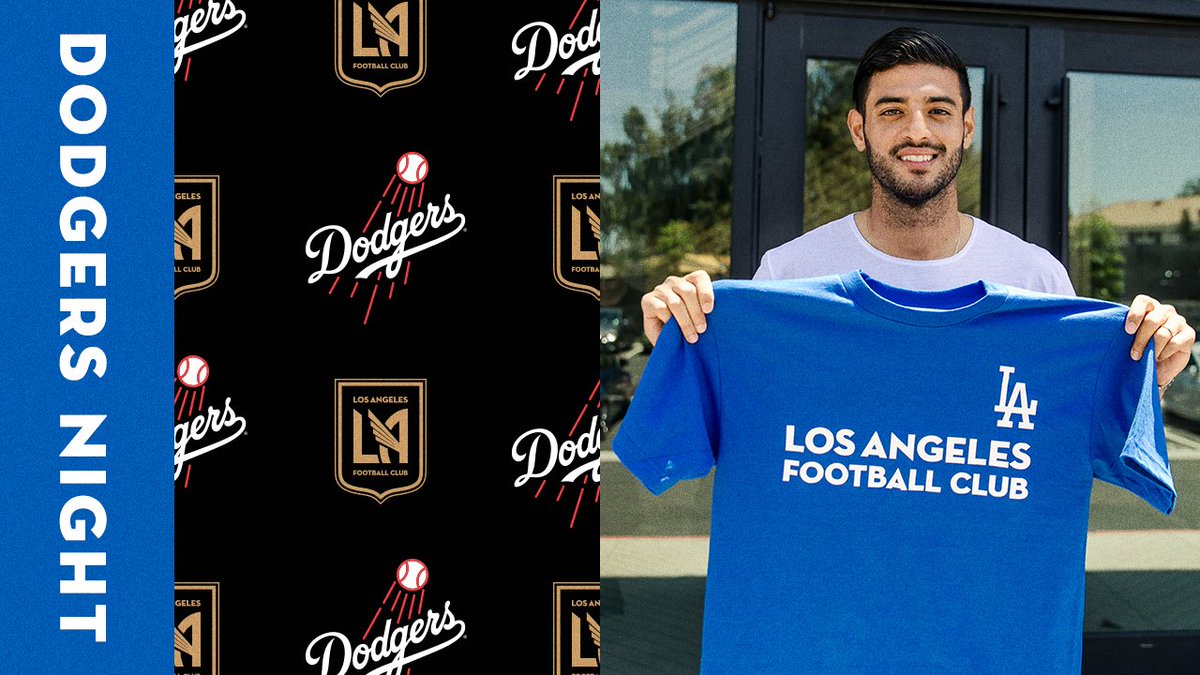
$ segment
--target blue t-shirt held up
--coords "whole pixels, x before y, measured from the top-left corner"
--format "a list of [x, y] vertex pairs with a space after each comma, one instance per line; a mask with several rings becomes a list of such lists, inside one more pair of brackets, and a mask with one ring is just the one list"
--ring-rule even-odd
[[1133, 338], [1122, 330], [1127, 308], [1113, 303], [1029, 292], [983, 281], [946, 291], [910, 291], [886, 285], [859, 272], [813, 279], [759, 282], [719, 281], [708, 330], [696, 344], [686, 344], [674, 324], [664, 329], [613, 447], [623, 464], [656, 495], [680, 480], [701, 477], [716, 465], [702, 649], [702, 673], [1080, 673], [1087, 522], [1093, 476], [1128, 489], [1165, 514], [1172, 512], [1176, 495], [1167, 459], [1152, 351], [1137, 362], [1128, 357]]

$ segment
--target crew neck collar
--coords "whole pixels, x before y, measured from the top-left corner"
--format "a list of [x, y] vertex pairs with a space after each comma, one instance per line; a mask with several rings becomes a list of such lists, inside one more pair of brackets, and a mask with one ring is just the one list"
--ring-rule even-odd
[[980, 234], [982, 221], [966, 213], [971, 220], [972, 224], [971, 233], [961, 249], [948, 257], [926, 260], [914, 260], [893, 256], [880, 250], [867, 241], [859, 229], [855, 218], [856, 212], [852, 212], [846, 216], [853, 238], [872, 255], [893, 264], [914, 267], [936, 267], [958, 263], [969, 254]]
[[889, 320], [920, 326], [945, 326], [960, 323], [996, 309], [1007, 299], [1008, 291], [1004, 286], [981, 280], [963, 286], [941, 291], [915, 291], [889, 285], [871, 277], [860, 270], [841, 274], [841, 280], [850, 298], [863, 309]]

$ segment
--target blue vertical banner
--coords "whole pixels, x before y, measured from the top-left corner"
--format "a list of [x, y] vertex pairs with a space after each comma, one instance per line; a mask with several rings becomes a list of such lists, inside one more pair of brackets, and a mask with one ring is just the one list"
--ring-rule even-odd
[[0, 671], [19, 673], [161, 673], [172, 668], [173, 582], [172, 395], [173, 297], [171, 219], [173, 204], [173, 152], [172, 7], [166, 3], [5, 3], [0, 33], [0, 274], [0, 425], [4, 446], [0, 454]]

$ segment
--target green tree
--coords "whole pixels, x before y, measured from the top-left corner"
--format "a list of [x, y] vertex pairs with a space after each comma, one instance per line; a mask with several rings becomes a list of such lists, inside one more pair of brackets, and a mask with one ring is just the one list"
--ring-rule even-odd
[[[643, 260], [652, 252], [674, 255], [679, 252], [685, 229], [689, 249], [678, 256], [694, 251], [729, 256], [732, 191], [732, 160], [734, 81], [733, 65], [702, 67], [690, 100], [682, 100], [668, 91], [665, 108], [656, 112], [657, 126], [636, 106], [626, 111], [623, 117], [624, 140], [606, 143], [601, 147], [602, 202], [605, 237], [605, 262], [616, 266], [622, 276], [639, 277]], [[650, 273], [647, 284], [660, 282]]]
[[1071, 261], [1072, 267], [1071, 272], [1078, 295], [1118, 302], [1124, 293], [1124, 269], [1125, 259], [1121, 251], [1116, 229], [1112, 223], [1093, 210], [1081, 216], [1073, 222], [1070, 234], [1072, 250]]
[[1187, 181], [1177, 196], [1182, 197], [1200, 195], [1200, 177], [1198, 177]]

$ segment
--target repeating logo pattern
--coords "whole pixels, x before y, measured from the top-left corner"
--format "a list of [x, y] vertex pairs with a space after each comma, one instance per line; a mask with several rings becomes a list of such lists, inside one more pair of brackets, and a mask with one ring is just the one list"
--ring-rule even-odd
[[174, 675], [219, 675], [219, 583], [175, 583], [175, 622]]
[[[522, 66], [515, 71], [514, 80], [519, 81], [535, 73], [540, 73], [534, 86], [535, 93], [553, 89], [556, 96], [561, 95], [565, 86], [568, 99], [575, 90], [568, 120], [573, 122], [585, 89], [593, 96], [599, 96], [600, 54], [600, 35], [598, 17], [598, 0], [582, 0], [566, 28], [557, 28], [551, 22], [537, 21], [526, 24], [515, 33], [511, 44], [513, 54], [524, 59]], [[551, 82], [542, 89], [548, 75], [552, 75]], [[588, 81], [591, 74], [596, 76], [594, 86]], [[557, 76], [558, 82], [554, 85], [553, 76]]]
[[[408, 559], [399, 564], [388, 588], [357, 645], [352, 645], [351, 638], [341, 632], [331, 631], [318, 636], [311, 641], [305, 653], [306, 664], [318, 667], [320, 673], [391, 675], [408, 674], [407, 666], [447, 648], [466, 637], [466, 623], [454, 615], [449, 600], [439, 607], [425, 608], [425, 592], [430, 579], [429, 569], [421, 560]], [[380, 632], [371, 638], [372, 633], [378, 625]]]
[[553, 675], [598, 675], [600, 671], [600, 588], [597, 582], [555, 582], [553, 586], [554, 645], [553, 654]]
[[336, 412], [335, 474], [338, 485], [346, 491], [370, 496], [380, 503], [391, 497], [417, 491], [425, 483], [427, 460], [426, 425], [427, 390], [425, 380], [356, 380], [340, 379], [335, 382]]
[[178, 0], [174, 25], [174, 71], [178, 76], [182, 65], [185, 83], [190, 75], [192, 60], [192, 53], [228, 38], [246, 25], [246, 13], [235, 5], [234, 0], [203, 0], [185, 0]]
[[598, 176], [586, 176], [556, 175], [553, 179], [553, 259], [555, 281], [565, 288], [590, 295], [599, 300], [600, 185]]
[[191, 292], [202, 290], [214, 284], [219, 276], [219, 205], [220, 201], [219, 176], [175, 176], [175, 213], [174, 258], [175, 297]]
[[404, 0], [399, 2], [360, 0], [335, 0], [335, 71], [339, 79], [347, 85], [370, 90], [381, 96], [393, 89], [414, 85], [424, 77], [426, 68], [427, 34], [426, 29], [426, 0]]
[[[569, 486], [575, 498], [569, 527], [573, 529], [590, 482], [595, 494], [588, 501], [597, 506], [600, 496], [600, 465], [599, 400], [597, 396], [600, 386], [598, 381], [562, 443], [551, 430], [540, 428], [533, 429], [516, 438], [511, 449], [511, 456], [522, 472], [514, 481], [514, 488], [537, 484], [533, 497], [539, 499], [549, 484], [554, 483], [547, 495], [554, 494], [553, 503], [560, 503]], [[583, 422], [590, 409], [592, 413], [588, 422]], [[568, 504], [572, 495], [568, 494]]]
[[[425, 203], [425, 184], [430, 172], [428, 160], [419, 152], [406, 152], [401, 155], [387, 185], [357, 237], [352, 237], [351, 230], [339, 225], [329, 225], [319, 228], [306, 241], [306, 255], [321, 266], [307, 278], [311, 285], [330, 275], [334, 277], [327, 294], [333, 296], [343, 276], [349, 277], [349, 298], [355, 298], [361, 284], [371, 284], [363, 321], [366, 326], [377, 298], [391, 300], [396, 290], [396, 279], [403, 285], [408, 285], [412, 256], [447, 241], [465, 230], [466, 216], [456, 211], [447, 192], [438, 204], [436, 197]], [[368, 234], [385, 204], [378, 228]], [[386, 286], [386, 297], [379, 294]]]
[[185, 464], [187, 469], [183, 484], [185, 490], [190, 484], [192, 467], [188, 462], [233, 442], [246, 433], [246, 420], [237, 413], [233, 406], [232, 398], [227, 396], [219, 405], [212, 405], [214, 397], [209, 397], [207, 408], [205, 399], [209, 379], [211, 374], [208, 362], [198, 355], [187, 355], [180, 360], [176, 368], [176, 391], [174, 403], [176, 408], [176, 423], [174, 433], [174, 452], [175, 480], [177, 484]]

